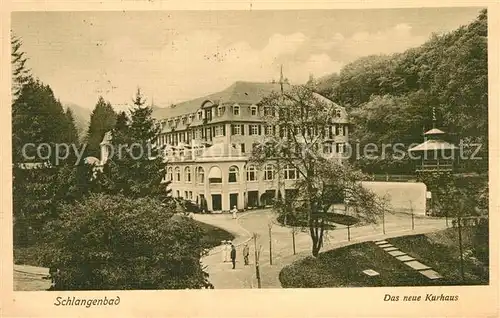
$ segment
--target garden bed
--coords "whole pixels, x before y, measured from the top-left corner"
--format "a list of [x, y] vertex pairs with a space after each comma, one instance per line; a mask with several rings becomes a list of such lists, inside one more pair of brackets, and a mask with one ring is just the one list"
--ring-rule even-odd
[[[443, 278], [435, 280], [431, 280], [389, 254], [372, 242], [366, 242], [343, 247], [322, 253], [316, 258], [310, 256], [293, 263], [282, 270], [279, 276], [281, 284], [285, 288], [349, 287], [404, 286], [459, 285], [483, 285], [488, 284], [488, 264], [478, 262], [466, 257], [464, 264], [465, 282], [461, 280], [459, 271], [460, 267], [456, 229], [448, 229], [431, 234], [407, 236], [390, 239], [387, 240], [401, 250], [437, 271]], [[362, 272], [367, 269], [372, 269], [380, 274], [376, 276], [368, 276]], [[464, 232], [464, 246], [469, 246], [471, 235]]]

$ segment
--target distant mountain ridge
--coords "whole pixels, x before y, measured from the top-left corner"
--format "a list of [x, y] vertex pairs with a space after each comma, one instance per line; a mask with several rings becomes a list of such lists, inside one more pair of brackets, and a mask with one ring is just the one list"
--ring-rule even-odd
[[70, 108], [73, 113], [74, 118], [80, 141], [85, 138], [89, 124], [92, 111], [86, 108], [71, 102], [64, 102], [64, 109]]

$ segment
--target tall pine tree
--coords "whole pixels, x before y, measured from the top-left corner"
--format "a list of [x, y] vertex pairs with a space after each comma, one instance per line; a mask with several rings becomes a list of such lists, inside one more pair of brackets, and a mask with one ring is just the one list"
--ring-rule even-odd
[[113, 155], [104, 166], [102, 177], [104, 191], [111, 194], [122, 194], [132, 198], [147, 197], [153, 197], [164, 199], [168, 198], [167, 183], [161, 183], [166, 171], [161, 150], [154, 144], [161, 130], [152, 117], [152, 108], [145, 105], [145, 100], [140, 91], [138, 90], [131, 110], [129, 119], [124, 112], [119, 115], [113, 134], [112, 145]]
[[112, 130], [115, 125], [116, 121], [116, 114], [113, 109], [110, 103], [105, 101], [101, 95], [91, 115], [90, 120], [86, 141], [87, 143], [86, 152], [86, 156], [92, 156], [99, 157], [100, 151], [100, 144], [103, 138], [105, 133]]
[[11, 33], [11, 68], [12, 90], [12, 97], [13, 103], [18, 98], [21, 92], [22, 87], [28, 82], [31, 77], [30, 70], [26, 67], [27, 58], [24, 53], [21, 49], [22, 45], [22, 42], [20, 38]]
[[65, 131], [66, 134], [65, 139], [66, 139], [68, 143], [74, 144], [78, 144], [79, 138], [74, 118], [73, 113], [70, 108], [67, 108], [65, 113], [67, 129]]
[[[56, 154], [51, 147], [51, 151], [46, 147], [40, 148], [40, 152], [41, 156], [37, 156], [35, 148], [42, 143], [46, 143], [53, 147], [56, 143], [65, 143], [69, 141], [67, 138], [68, 121], [61, 104], [55, 97], [51, 88], [38, 80], [31, 79], [22, 87], [19, 95], [12, 105], [12, 118], [13, 158], [14, 162], [33, 161], [39, 161], [49, 155], [49, 150], [52, 155]], [[29, 143], [34, 143], [35, 147], [25, 147], [25, 152], [23, 155], [23, 147]], [[35, 156], [34, 160], [27, 158]]]

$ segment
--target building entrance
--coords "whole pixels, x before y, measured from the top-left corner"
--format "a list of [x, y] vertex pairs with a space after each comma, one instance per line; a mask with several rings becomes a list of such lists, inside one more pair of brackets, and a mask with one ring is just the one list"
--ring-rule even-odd
[[221, 194], [212, 194], [212, 211], [221, 211], [222, 209], [222, 198]]
[[230, 193], [229, 195], [230, 209], [233, 209], [234, 206], [238, 207], [238, 193]]
[[258, 191], [248, 191], [248, 207], [257, 207], [258, 205]]

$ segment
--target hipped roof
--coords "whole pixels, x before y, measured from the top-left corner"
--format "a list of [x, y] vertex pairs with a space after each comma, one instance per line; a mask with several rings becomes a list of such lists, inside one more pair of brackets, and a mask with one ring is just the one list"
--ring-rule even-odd
[[[252, 82], [238, 81], [222, 91], [215, 93], [209, 95], [184, 102], [179, 103], [171, 107], [160, 108], [156, 107], [153, 111], [153, 117], [160, 119], [173, 117], [195, 113], [205, 101], [210, 101], [216, 104], [228, 103], [255, 104], [259, 103], [263, 97], [273, 92], [279, 92], [281, 88], [279, 83], [266, 83]], [[288, 90], [291, 86], [288, 84], [283, 84], [284, 90]]]
[[424, 151], [437, 150], [441, 150], [458, 149], [456, 146], [445, 141], [441, 140], [428, 140], [423, 143], [416, 146], [408, 150], [411, 151]]

